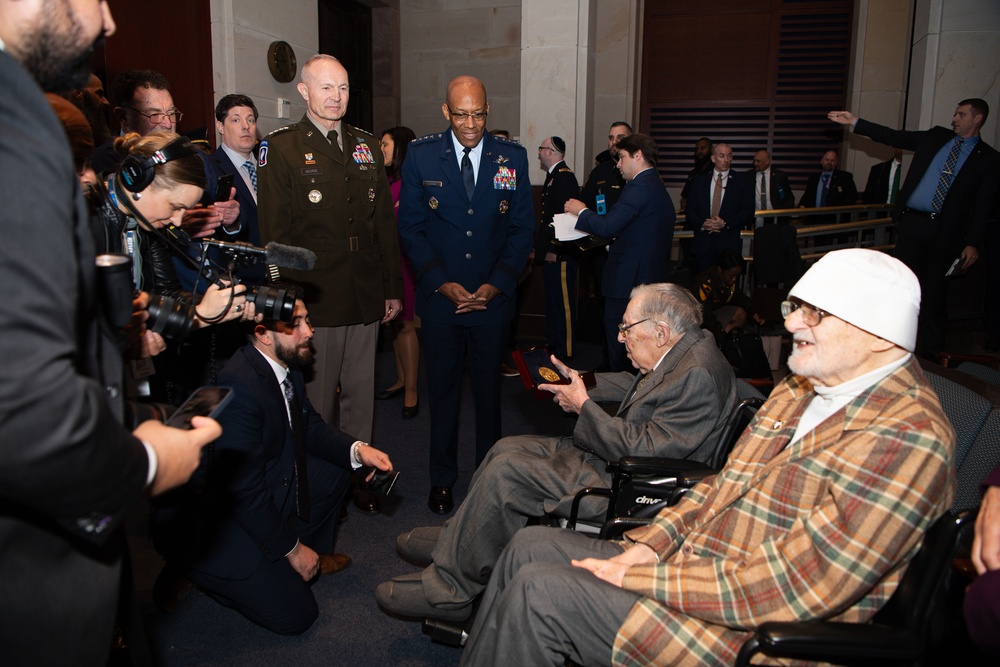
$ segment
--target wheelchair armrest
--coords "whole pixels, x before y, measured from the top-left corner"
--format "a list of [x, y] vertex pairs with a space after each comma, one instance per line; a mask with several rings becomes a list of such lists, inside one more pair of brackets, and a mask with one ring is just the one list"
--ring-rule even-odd
[[770, 657], [850, 664], [858, 660], [917, 660], [921, 643], [908, 632], [883, 625], [809, 621], [805, 622], [770, 622], [762, 624], [754, 637], [748, 640], [741, 652], [736, 665], [749, 664], [749, 658], [758, 652]]
[[623, 457], [616, 461], [612, 461], [607, 464], [607, 471], [614, 473], [621, 472], [634, 475], [639, 474], [647, 475], [651, 474], [660, 475], [668, 475], [673, 474], [679, 477], [687, 477], [695, 475], [701, 475], [700, 479], [715, 474], [716, 470], [700, 462], [682, 459], [655, 457]]
[[604, 524], [599, 535], [599, 539], [606, 540], [616, 538], [624, 532], [633, 528], [649, 525], [653, 520], [649, 518], [623, 517], [615, 517]]

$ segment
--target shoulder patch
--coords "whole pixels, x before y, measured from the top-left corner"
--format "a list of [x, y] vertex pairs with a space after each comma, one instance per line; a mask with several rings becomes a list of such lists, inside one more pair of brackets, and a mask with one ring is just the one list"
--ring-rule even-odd
[[411, 141], [411, 145], [413, 145], [432, 140], [436, 139], [440, 139], [442, 137], [442, 133], [432, 133], [418, 138]]

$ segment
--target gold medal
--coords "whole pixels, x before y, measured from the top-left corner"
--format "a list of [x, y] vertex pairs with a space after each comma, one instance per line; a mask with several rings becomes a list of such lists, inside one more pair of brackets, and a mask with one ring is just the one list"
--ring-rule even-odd
[[505, 214], [508, 210], [509, 205], [508, 204], [507, 200], [502, 200], [499, 206], [499, 210], [501, 214]]
[[439, 204], [438, 200], [435, 197], [431, 197], [428, 202], [429, 205], [432, 210], [436, 210], [437, 209]]
[[560, 376], [557, 372], [550, 368], [542, 366], [538, 370], [539, 374], [546, 380], [550, 382], [557, 382], [560, 380]]
[[323, 197], [322, 193], [318, 190], [313, 190], [308, 193], [308, 198], [311, 203], [316, 204], [320, 203]]

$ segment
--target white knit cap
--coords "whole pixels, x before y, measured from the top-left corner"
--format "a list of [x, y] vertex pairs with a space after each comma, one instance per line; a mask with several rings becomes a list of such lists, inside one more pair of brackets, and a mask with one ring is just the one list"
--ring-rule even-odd
[[881, 252], [867, 249], [845, 249], [828, 253], [814, 264], [791, 289], [789, 294], [864, 330], [912, 352], [915, 345], [921, 294], [919, 283], [914, 273], [900, 261]]

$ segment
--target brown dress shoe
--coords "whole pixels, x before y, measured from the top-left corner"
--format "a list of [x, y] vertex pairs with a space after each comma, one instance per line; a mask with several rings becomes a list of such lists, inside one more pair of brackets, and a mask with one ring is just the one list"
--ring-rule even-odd
[[348, 555], [340, 553], [334, 553], [332, 554], [319, 554], [319, 570], [321, 575], [329, 575], [334, 574], [344, 569], [350, 565], [352, 561]]

